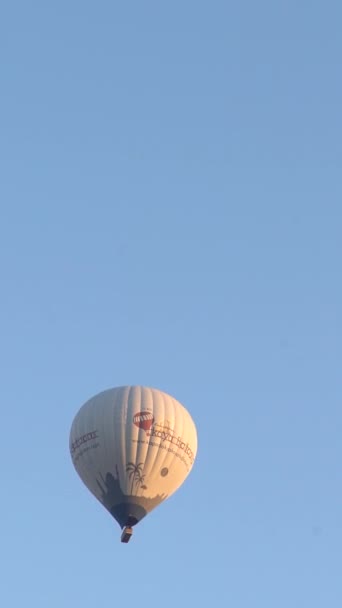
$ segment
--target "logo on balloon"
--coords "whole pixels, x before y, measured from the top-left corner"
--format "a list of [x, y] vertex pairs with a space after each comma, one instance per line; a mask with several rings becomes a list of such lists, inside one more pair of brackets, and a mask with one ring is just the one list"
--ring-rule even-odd
[[146, 431], [150, 430], [154, 422], [154, 418], [152, 412], [146, 411], [143, 411], [136, 413], [133, 418], [133, 422], [137, 427], [141, 428]]

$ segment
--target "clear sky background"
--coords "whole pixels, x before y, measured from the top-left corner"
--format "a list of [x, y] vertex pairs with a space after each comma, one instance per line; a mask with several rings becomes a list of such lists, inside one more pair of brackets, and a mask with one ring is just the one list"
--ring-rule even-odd
[[[341, 368], [342, 156], [341, 0], [149, 1], [126, 2], [74, 0], [54, 2], [4, 2], [0, 10], [1, 95], [0, 100], [1, 444], [1, 601], [6, 608], [122, 606], [233, 606], [237, 608], [339, 608], [342, 604]], [[73, 469], [68, 448], [69, 428], [75, 414], [84, 401], [102, 389], [123, 384], [146, 384], [171, 393], [189, 409], [198, 426], [199, 450], [194, 470], [180, 491], [139, 524], [130, 545], [121, 545], [119, 526], [85, 488]]]

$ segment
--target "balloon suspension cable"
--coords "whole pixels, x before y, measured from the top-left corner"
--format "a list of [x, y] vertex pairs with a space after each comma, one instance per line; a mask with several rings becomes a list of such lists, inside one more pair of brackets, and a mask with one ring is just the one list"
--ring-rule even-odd
[[129, 541], [133, 533], [132, 527], [126, 526], [123, 530], [121, 537], [121, 542], [127, 544]]

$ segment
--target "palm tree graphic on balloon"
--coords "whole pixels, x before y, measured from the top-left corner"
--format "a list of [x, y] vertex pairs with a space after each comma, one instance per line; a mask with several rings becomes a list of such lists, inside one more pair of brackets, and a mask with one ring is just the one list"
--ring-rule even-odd
[[143, 471], [144, 463], [135, 464], [132, 462], [128, 462], [126, 466], [126, 472], [128, 473], [131, 484], [131, 494], [133, 494], [134, 486], [138, 489], [146, 490], [147, 486], [144, 484], [145, 476], [142, 472]]

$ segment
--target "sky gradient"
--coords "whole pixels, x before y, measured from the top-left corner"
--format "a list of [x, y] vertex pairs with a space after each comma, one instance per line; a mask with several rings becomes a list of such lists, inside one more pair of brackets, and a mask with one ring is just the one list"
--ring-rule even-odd
[[[170, 607], [180, 603], [200, 608], [212, 604], [237, 608], [338, 608], [342, 605], [341, 374], [342, 146], [341, 3], [336, 1], [194, 1], [114, 3], [72, 0], [55, 3], [13, 1], [0, 8], [1, 121], [0, 240], [1, 303], [0, 336], [3, 498], [0, 505], [2, 596], [5, 608], [87, 607], [119, 604]], [[188, 408], [198, 427], [198, 459], [183, 488], [140, 523], [129, 546], [119, 543], [120, 527], [86, 490], [73, 469], [68, 448], [69, 428], [79, 407], [96, 392], [122, 384], [144, 384], [169, 392]]]

